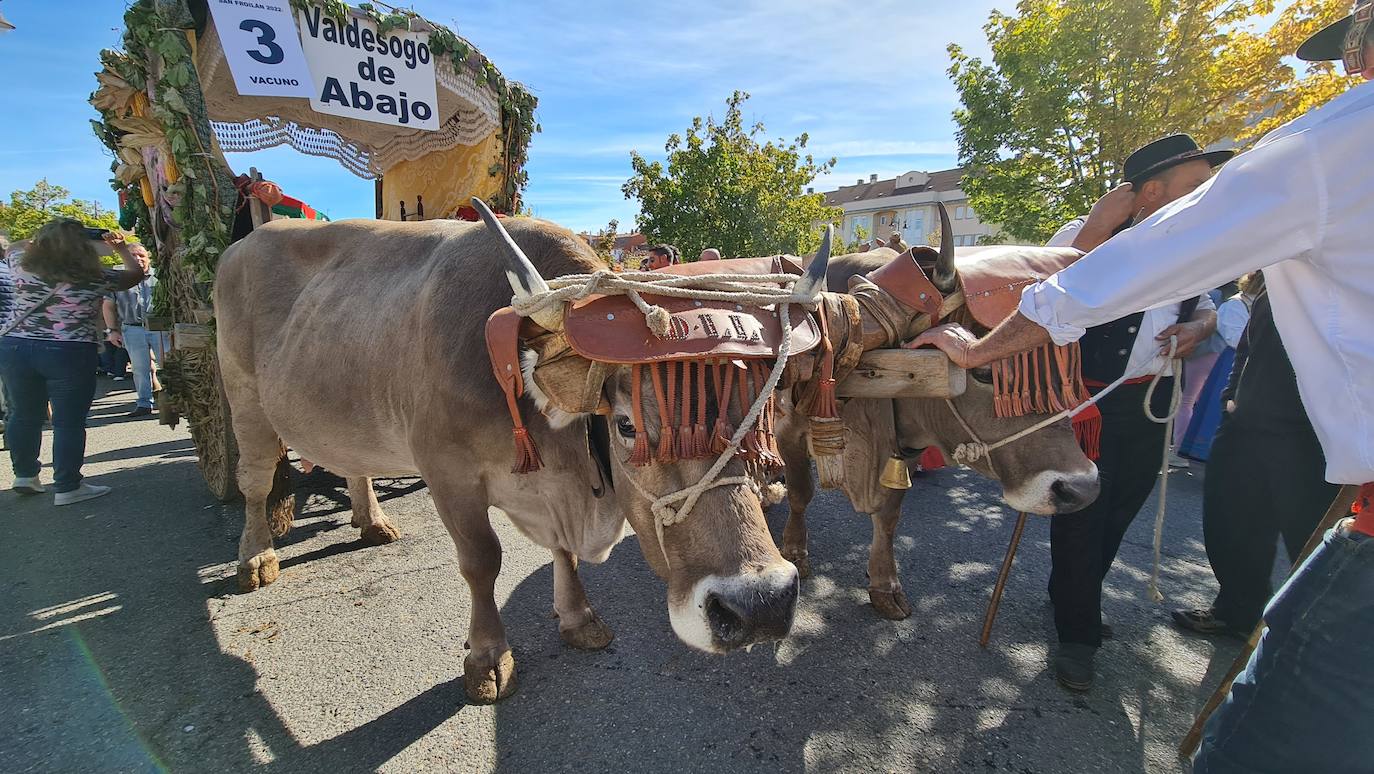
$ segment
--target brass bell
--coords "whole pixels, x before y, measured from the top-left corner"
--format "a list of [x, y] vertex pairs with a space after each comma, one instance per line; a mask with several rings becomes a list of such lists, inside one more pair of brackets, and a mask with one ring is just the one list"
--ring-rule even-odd
[[880, 476], [880, 484], [885, 488], [897, 490], [909, 489], [912, 485], [907, 464], [903, 458], [896, 456], [891, 456], [886, 462]]

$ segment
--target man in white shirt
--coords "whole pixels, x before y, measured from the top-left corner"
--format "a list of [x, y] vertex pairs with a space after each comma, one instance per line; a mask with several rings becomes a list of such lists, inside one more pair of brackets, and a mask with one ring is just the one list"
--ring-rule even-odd
[[[1370, 143], [1374, 135], [1374, 85], [1364, 83], [1270, 133], [1195, 192], [1166, 207], [1056, 275], [1025, 290], [1019, 310], [983, 340], [950, 325], [930, 330], [911, 345], [935, 344], [962, 367], [974, 367], [1051, 340], [1062, 343], [1077, 339], [1086, 329], [1131, 311], [1178, 301], [1244, 273], [1263, 268], [1277, 328], [1293, 363], [1300, 395], [1326, 456], [1326, 480], [1340, 484], [1374, 483], [1374, 180]], [[1365, 726], [1374, 689], [1374, 507], [1366, 506], [1357, 518], [1328, 533], [1322, 545], [1274, 596], [1264, 614], [1268, 629], [1226, 701], [1210, 720], [1193, 767], [1197, 774], [1239, 771], [1369, 771], [1374, 759], [1374, 737]], [[1356, 0], [1355, 13], [1312, 37], [1299, 48], [1299, 57], [1311, 60], [1342, 58], [1347, 72], [1374, 80], [1374, 0]], [[1365, 486], [1362, 499], [1368, 501], [1374, 486]]]
[[[1087, 330], [1080, 340], [1084, 383], [1094, 394], [1122, 376], [1131, 380], [1098, 402], [1102, 422], [1097, 460], [1102, 490], [1095, 502], [1081, 511], [1051, 520], [1051, 573], [1049, 586], [1058, 642], [1052, 661], [1058, 683], [1073, 691], [1087, 691], [1093, 682], [1095, 654], [1108, 631], [1102, 623], [1102, 583], [1116, 556], [1125, 533], [1154, 488], [1167, 441], [1163, 426], [1150, 420], [1141, 410], [1152, 375], [1166, 374], [1152, 396], [1152, 410], [1158, 417], [1168, 413], [1172, 384], [1168, 360], [1158, 357], [1162, 345], [1172, 334], [1180, 337], [1179, 356], [1184, 356], [1215, 332], [1215, 305], [1204, 295], [1097, 325]], [[1190, 136], [1178, 134], [1158, 139], [1130, 154], [1123, 167], [1123, 178], [1133, 186], [1129, 194], [1107, 199], [1107, 206], [1095, 206], [1089, 217], [1075, 219], [1060, 229], [1048, 243], [1054, 247], [1071, 246], [1088, 252], [1211, 179], [1213, 168], [1232, 158], [1233, 151], [1204, 151]]]

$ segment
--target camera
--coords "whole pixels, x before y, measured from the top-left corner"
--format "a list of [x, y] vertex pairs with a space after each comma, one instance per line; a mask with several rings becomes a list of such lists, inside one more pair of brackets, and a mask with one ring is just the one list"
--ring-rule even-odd
[[99, 241], [102, 240], [109, 231], [101, 228], [85, 227], [84, 231], [88, 239]]

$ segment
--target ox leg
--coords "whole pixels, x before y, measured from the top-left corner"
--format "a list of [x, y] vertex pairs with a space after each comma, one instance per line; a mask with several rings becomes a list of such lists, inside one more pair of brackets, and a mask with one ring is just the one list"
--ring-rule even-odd
[[912, 609], [904, 593], [898, 576], [893, 547], [894, 536], [901, 512], [901, 504], [906, 490], [895, 490], [889, 492], [881, 508], [870, 516], [874, 527], [868, 567], [870, 601], [878, 614], [887, 619], [900, 620], [911, 616]]
[[814, 480], [811, 474], [809, 457], [803, 439], [801, 443], [782, 443], [780, 449], [784, 461], [789, 515], [783, 533], [781, 551], [782, 556], [796, 566], [800, 578], [811, 576], [808, 554], [808, 537], [805, 511], [814, 495]]
[[574, 554], [560, 549], [552, 549], [554, 569], [554, 605], [559, 621], [560, 635], [567, 644], [579, 649], [598, 650], [609, 645], [614, 636], [613, 632], [599, 617], [591, 607], [577, 571], [578, 560]]
[[361, 540], [366, 544], [375, 546], [391, 543], [399, 538], [399, 532], [388, 519], [382, 510], [374, 492], [371, 478], [347, 478], [347, 484], [353, 511], [352, 524], [361, 530]]
[[246, 592], [271, 584], [279, 577], [279, 563], [273, 547], [271, 527], [268, 516], [268, 499], [272, 491], [282, 444], [259, 405], [254, 400], [233, 402], [233, 427], [240, 454], [237, 475], [238, 484], [245, 501], [245, 522], [240, 542], [237, 577], [239, 588]]
[[515, 663], [495, 599], [494, 586], [502, 565], [502, 550], [499, 540], [490, 523], [485, 498], [473, 490], [473, 480], [461, 478], [454, 470], [465, 471], [467, 466], [458, 465], [434, 470], [422, 468], [421, 473], [429, 487], [437, 510], [456, 547], [460, 572], [470, 590], [471, 614], [463, 677], [466, 694], [474, 703], [491, 703], [509, 696], [515, 691]]

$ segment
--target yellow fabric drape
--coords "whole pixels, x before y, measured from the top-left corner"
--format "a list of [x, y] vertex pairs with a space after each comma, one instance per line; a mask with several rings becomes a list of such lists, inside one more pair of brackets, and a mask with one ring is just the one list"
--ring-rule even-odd
[[487, 199], [499, 191], [503, 181], [503, 175], [491, 175], [489, 169], [501, 162], [502, 145], [497, 134], [493, 133], [476, 145], [469, 146], [459, 145], [447, 150], [434, 152], [414, 161], [402, 162], [387, 170], [383, 176], [383, 219], [400, 220], [400, 201], [405, 200], [408, 215], [415, 214], [416, 195], [422, 196], [426, 219], [449, 217], [461, 206], [468, 205], [471, 196]]

